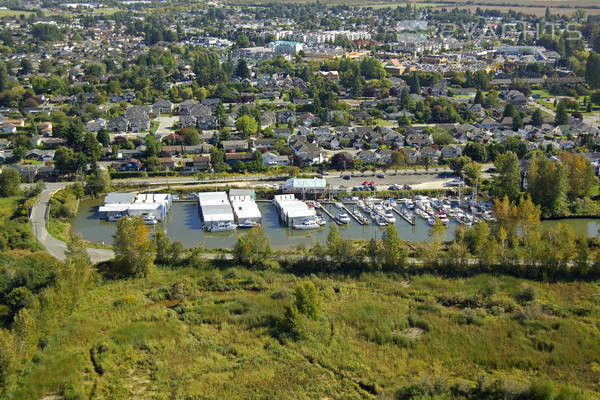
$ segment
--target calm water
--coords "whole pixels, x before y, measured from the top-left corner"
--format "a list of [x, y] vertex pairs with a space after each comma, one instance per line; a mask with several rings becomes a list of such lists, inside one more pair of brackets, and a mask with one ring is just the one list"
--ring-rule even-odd
[[[175, 241], [179, 241], [186, 247], [193, 247], [201, 244], [206, 248], [231, 248], [237, 240], [237, 235], [245, 230], [212, 233], [202, 232], [202, 224], [199, 212], [199, 208], [196, 202], [175, 202], [168, 215], [167, 221], [150, 228], [151, 233], [161, 225], [171, 239]], [[277, 213], [271, 203], [259, 202], [258, 206], [262, 214], [262, 225], [274, 248], [285, 249], [294, 248], [302, 243], [308, 247], [317, 241], [324, 243], [327, 237], [330, 225], [334, 223], [326, 216], [329, 224], [316, 230], [301, 231], [288, 228], [280, 224]], [[103, 204], [102, 200], [88, 200], [81, 202], [78, 215], [73, 223], [75, 232], [80, 233], [84, 239], [94, 242], [112, 244], [117, 223], [98, 219], [97, 206]], [[380, 239], [385, 227], [380, 227], [373, 224], [367, 225], [360, 225], [353, 219], [350, 224], [338, 226], [341, 236], [346, 238], [359, 239]], [[417, 217], [415, 226], [411, 225], [396, 214], [397, 221], [396, 225], [399, 235], [403, 240], [414, 241], [425, 241], [429, 239], [428, 232], [430, 228], [424, 220]], [[597, 236], [600, 220], [588, 219], [567, 219], [558, 221], [543, 221], [543, 228], [554, 226], [560, 223], [565, 223], [571, 226], [576, 233], [588, 237]], [[451, 240], [457, 225], [453, 221], [447, 227], [446, 240]], [[336, 210], [333, 207], [329, 209], [335, 214]]]
[[[202, 231], [202, 224], [198, 206], [196, 202], [174, 202], [163, 228], [172, 240], [179, 241], [186, 247], [193, 247], [201, 244], [208, 248], [231, 248], [237, 240], [237, 235], [245, 230], [210, 233]], [[288, 228], [280, 224], [275, 208], [268, 202], [258, 202], [258, 206], [262, 214], [262, 224], [266, 234], [270, 238], [272, 246], [279, 249], [294, 248], [302, 243], [308, 246], [317, 241], [322, 243], [326, 240], [330, 225], [335, 223], [325, 216], [329, 224], [315, 230], [302, 231]], [[103, 204], [102, 200], [81, 201], [78, 215], [73, 224], [75, 232], [81, 234], [84, 239], [95, 242], [111, 244], [116, 227], [116, 223], [98, 219], [97, 206]], [[396, 224], [399, 235], [402, 239], [412, 241], [423, 241], [428, 240], [429, 227], [424, 219], [418, 218], [414, 227], [399, 216], [396, 215], [397, 220]], [[350, 224], [338, 226], [341, 236], [346, 238], [361, 239], [380, 238], [385, 228], [374, 225], [360, 225], [353, 219]], [[448, 226], [447, 233], [447, 239], [451, 239], [456, 226], [452, 221]], [[151, 232], [162, 224], [158, 223], [155, 227], [150, 227]], [[331, 211], [335, 215], [336, 210], [332, 207]]]

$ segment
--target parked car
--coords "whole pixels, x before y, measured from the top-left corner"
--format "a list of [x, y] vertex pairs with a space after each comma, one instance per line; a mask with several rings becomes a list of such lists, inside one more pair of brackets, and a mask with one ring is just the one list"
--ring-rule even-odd
[[350, 180], [351, 176], [350, 178], [350, 175], [344, 175], [343, 178], [345, 180]]
[[388, 190], [401, 190], [401, 187], [399, 185], [395, 184], [390, 186], [389, 185]]
[[384, 173], [380, 173], [376, 175], [378, 176], [376, 177], [381, 178], [385, 178], [385, 174]]

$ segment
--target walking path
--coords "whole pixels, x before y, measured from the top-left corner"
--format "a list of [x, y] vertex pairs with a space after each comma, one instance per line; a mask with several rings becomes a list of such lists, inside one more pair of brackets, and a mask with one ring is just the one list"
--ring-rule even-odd
[[[49, 202], [53, 193], [65, 187], [68, 183], [47, 183], [45, 189], [41, 192], [39, 200], [32, 209], [30, 218], [32, 223], [36, 240], [44, 246], [49, 254], [63, 262], [66, 258], [65, 253], [67, 249], [67, 244], [50, 235], [46, 227], [49, 211]], [[103, 262], [114, 258], [114, 253], [112, 250], [92, 248], [88, 248], [88, 253], [92, 262], [97, 263]]]

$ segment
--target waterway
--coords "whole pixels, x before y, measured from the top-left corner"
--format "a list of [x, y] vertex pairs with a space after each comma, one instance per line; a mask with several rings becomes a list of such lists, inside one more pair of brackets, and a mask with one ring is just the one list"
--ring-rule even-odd
[[[151, 234], [159, 227], [163, 228], [171, 240], [180, 242], [187, 248], [201, 245], [208, 249], [223, 248], [232, 248], [237, 240], [237, 235], [245, 230], [211, 233], [204, 232], [197, 202], [174, 202], [166, 221], [149, 228]], [[309, 248], [315, 242], [325, 243], [331, 224], [336, 224], [327, 217], [327, 225], [315, 230], [301, 231], [288, 228], [281, 224], [274, 208], [270, 202], [259, 202], [258, 206], [262, 214], [262, 224], [266, 235], [270, 238], [272, 247], [279, 249], [293, 249], [302, 244]], [[79, 212], [73, 223], [74, 231], [82, 235], [84, 239], [94, 242], [112, 244], [116, 226], [116, 222], [109, 222], [98, 218], [97, 207], [104, 202], [99, 199], [81, 201], [79, 208]], [[338, 226], [341, 237], [354, 239], [380, 239], [385, 229], [374, 224], [360, 225], [353, 218], [349, 224]], [[424, 219], [417, 217], [414, 227], [396, 214], [396, 226], [400, 238], [407, 241], [427, 241], [430, 227]], [[588, 219], [566, 219], [541, 222], [544, 229], [564, 222], [571, 226], [577, 234], [587, 237], [597, 237], [600, 220]], [[446, 230], [446, 240], [452, 240], [457, 224], [451, 221]], [[336, 213], [335, 209], [331, 207], [332, 212]]]

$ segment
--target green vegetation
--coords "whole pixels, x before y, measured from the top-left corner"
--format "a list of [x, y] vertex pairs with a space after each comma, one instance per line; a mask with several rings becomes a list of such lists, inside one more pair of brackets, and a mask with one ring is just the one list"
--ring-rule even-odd
[[[248, 270], [219, 263], [213, 268], [159, 269], [145, 279], [106, 281], [89, 289], [73, 312], [35, 354], [35, 362], [28, 362], [25, 374], [15, 380], [14, 399], [40, 398], [49, 393], [71, 394], [72, 398], [195, 398], [358, 398], [424, 398], [407, 394], [433, 391], [454, 398], [506, 398], [542, 385], [557, 394], [569, 385], [574, 388], [565, 399], [595, 398], [597, 361], [600, 352], [597, 328], [597, 283], [538, 283], [507, 277], [481, 275], [466, 279], [445, 279], [429, 275], [415, 276], [407, 280], [400, 276], [369, 273], [354, 278], [330, 275], [301, 278], [281, 272]], [[284, 315], [301, 335], [282, 335]], [[507, 397], [484, 397], [475, 393], [493, 389]]]

